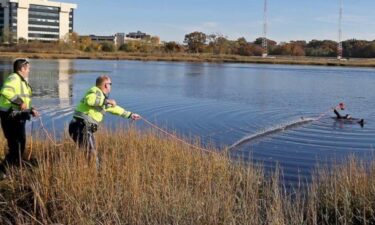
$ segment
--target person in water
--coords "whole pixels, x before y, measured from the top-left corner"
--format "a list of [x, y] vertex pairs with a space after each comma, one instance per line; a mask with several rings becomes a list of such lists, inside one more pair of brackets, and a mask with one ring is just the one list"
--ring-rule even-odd
[[344, 115], [344, 116], [340, 114], [337, 110], [337, 108], [342, 109], [340, 110], [345, 110], [345, 106], [344, 103], [340, 103], [338, 106], [338, 107], [333, 108], [333, 112], [335, 113], [336, 117], [336, 119], [340, 120], [344, 120], [353, 122], [357, 122], [359, 124], [363, 127], [364, 125], [364, 119], [360, 119], [354, 118], [349, 114]]

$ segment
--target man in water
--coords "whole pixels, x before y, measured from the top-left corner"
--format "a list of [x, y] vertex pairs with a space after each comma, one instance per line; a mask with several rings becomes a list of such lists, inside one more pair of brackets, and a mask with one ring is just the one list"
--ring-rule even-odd
[[[356, 122], [361, 125], [362, 128], [364, 125], [364, 119], [362, 119], [352, 118], [350, 114], [346, 114], [345, 116], [341, 115], [337, 110], [337, 107], [335, 107], [334, 109], [333, 107], [333, 112], [335, 113], [337, 121], [338, 120], [343, 120], [347, 121]], [[346, 109], [345, 108], [345, 107], [344, 103], [341, 103], [337, 106], [342, 110]]]

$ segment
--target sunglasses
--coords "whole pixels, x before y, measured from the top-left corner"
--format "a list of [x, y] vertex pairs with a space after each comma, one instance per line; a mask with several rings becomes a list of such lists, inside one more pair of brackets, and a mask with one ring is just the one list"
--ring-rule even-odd
[[18, 60], [20, 62], [22, 66], [30, 63], [28, 59], [22, 58], [18, 59], [16, 59], [16, 63]]

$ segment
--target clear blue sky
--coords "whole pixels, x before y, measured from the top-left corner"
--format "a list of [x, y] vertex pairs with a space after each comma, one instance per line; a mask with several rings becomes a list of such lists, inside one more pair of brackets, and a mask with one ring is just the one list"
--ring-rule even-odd
[[[263, 0], [213, 0], [209, 1], [201, 0], [142, 0], [138, 1], [122, 0], [60, 0], [64, 2], [78, 3], [78, 8], [75, 12], [75, 24], [74, 30], [80, 34], [92, 34], [109, 35], [119, 32], [133, 32], [138, 30], [160, 37], [162, 41], [175, 41], [182, 42], [185, 34], [195, 31], [201, 31], [207, 34], [218, 33], [233, 39], [244, 37], [250, 41], [262, 36], [263, 12]], [[268, 37], [278, 42], [282, 41], [297, 40], [326, 39], [337, 40], [339, 0], [269, 0], [268, 18], [269, 26]], [[353, 38], [371, 40], [375, 40], [375, 0], [344, 0], [343, 23], [343, 40]]]

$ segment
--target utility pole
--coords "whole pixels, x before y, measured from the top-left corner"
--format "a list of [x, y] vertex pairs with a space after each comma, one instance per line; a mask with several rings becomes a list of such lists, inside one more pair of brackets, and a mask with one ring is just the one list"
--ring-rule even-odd
[[264, 0], [264, 13], [263, 34], [262, 45], [263, 51], [262, 56], [263, 58], [268, 56], [268, 49], [267, 32], [267, 11], [268, 5], [267, 0]]
[[339, 25], [338, 32], [338, 38], [337, 55], [337, 59], [340, 60], [342, 59], [343, 54], [342, 37], [342, 21], [343, 5], [343, 0], [338, 0], [340, 1], [339, 12], [339, 20], [338, 27]]

